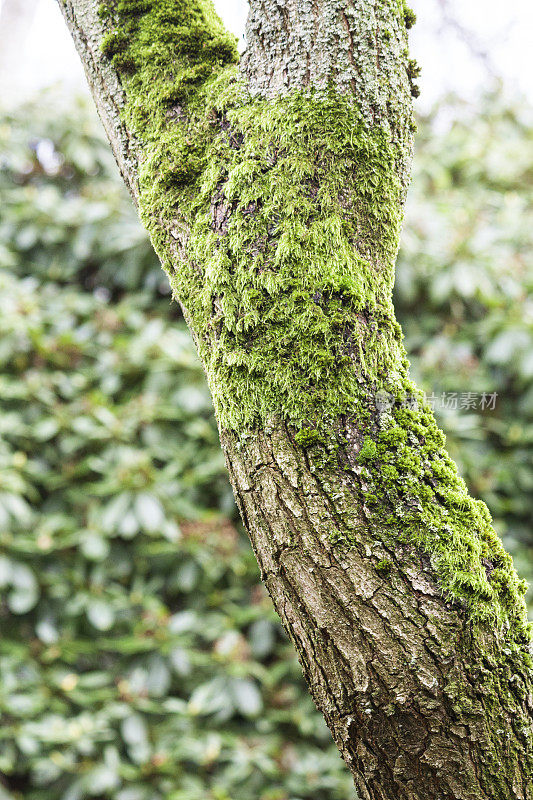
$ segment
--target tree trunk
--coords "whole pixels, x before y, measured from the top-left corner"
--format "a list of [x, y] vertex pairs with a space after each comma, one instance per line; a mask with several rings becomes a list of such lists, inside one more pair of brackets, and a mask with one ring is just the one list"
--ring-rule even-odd
[[120, 167], [195, 338], [214, 399], [222, 443], [238, 505], [276, 609], [297, 650], [308, 685], [353, 776], [361, 800], [531, 800], [533, 763], [530, 637], [523, 598], [524, 588], [494, 531], [485, 505], [470, 498], [444, 448], [444, 439], [420, 393], [412, 385], [391, 298], [404, 198], [408, 181], [413, 129], [411, 103], [417, 66], [407, 58], [406, 28], [413, 16], [400, 0], [252, 0], [247, 30], [248, 48], [239, 65], [233, 38], [226, 34], [207, 0], [110, 0], [98, 8], [94, 0], [62, 0], [61, 4]]

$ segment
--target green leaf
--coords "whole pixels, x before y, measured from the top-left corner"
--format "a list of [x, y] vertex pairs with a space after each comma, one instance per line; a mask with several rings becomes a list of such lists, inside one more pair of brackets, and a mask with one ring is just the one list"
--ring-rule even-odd
[[255, 717], [260, 713], [263, 707], [263, 703], [261, 695], [255, 683], [248, 679], [233, 679], [230, 684], [230, 692], [235, 704], [236, 709], [244, 716]]
[[140, 525], [148, 532], [155, 532], [159, 530], [163, 524], [165, 517], [163, 507], [156, 497], [148, 493], [139, 493], [136, 497], [134, 502], [135, 512]]
[[97, 599], [91, 600], [89, 602], [86, 613], [89, 621], [95, 628], [101, 631], [106, 631], [112, 628], [115, 620], [115, 614], [111, 605], [103, 600]]
[[7, 595], [7, 602], [8, 606], [13, 613], [19, 615], [28, 613], [37, 603], [39, 596], [39, 588], [35, 576], [30, 568], [22, 564], [13, 564], [9, 580], [13, 588]]

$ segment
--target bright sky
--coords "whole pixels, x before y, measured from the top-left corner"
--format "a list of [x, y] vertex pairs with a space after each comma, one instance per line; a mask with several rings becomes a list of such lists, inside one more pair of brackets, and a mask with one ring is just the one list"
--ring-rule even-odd
[[[411, 33], [411, 51], [422, 67], [420, 104], [425, 108], [443, 92], [453, 89], [472, 97], [489, 81], [488, 72], [481, 59], [475, 57], [456, 32], [443, 21], [442, 6], [449, 7], [451, 14], [470, 33], [475, 46], [489, 54], [494, 72], [504, 77], [509, 87], [524, 94], [533, 106], [533, 71], [532, 67], [533, 5], [530, 0], [507, 0], [503, 2], [486, 0], [409, 0], [419, 19]], [[84, 86], [83, 74], [55, 0], [39, 0], [34, 18], [22, 47], [23, 59], [17, 58], [17, 73], [9, 78], [16, 89], [16, 94], [57, 81], [63, 81], [71, 85]], [[239, 37], [243, 37], [247, 3], [243, 0], [215, 0], [216, 7], [226, 23]]]

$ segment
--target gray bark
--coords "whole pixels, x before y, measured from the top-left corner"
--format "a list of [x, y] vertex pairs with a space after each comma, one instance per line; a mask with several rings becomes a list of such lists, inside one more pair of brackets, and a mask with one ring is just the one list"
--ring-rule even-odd
[[[389, 126], [403, 153], [404, 184], [408, 182], [412, 140], [410, 91], [406, 78], [404, 64], [405, 38], [401, 28], [401, 18], [393, 4], [364, 0], [353, 1], [339, 0], [286, 0], [266, 0], [259, 2], [252, 0], [246, 28], [247, 46], [241, 63], [251, 94], [273, 98], [292, 89], [324, 89], [331, 80], [340, 93], [355, 96], [369, 125], [384, 123]], [[391, 34], [385, 48], [376, 34], [386, 28]]]

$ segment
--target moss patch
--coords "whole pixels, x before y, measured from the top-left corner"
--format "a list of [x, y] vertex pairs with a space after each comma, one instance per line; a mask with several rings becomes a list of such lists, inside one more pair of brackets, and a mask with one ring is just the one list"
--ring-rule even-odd
[[379, 561], [376, 565], [376, 571], [381, 574], [385, 575], [389, 574], [393, 566], [391, 559], [384, 558]]
[[322, 441], [322, 437], [319, 431], [313, 428], [308, 427], [304, 427], [295, 433], [295, 441], [300, 447], [308, 448]]
[[413, 27], [416, 22], [417, 18], [416, 14], [404, 1], [403, 9], [403, 13], [405, 25], [408, 30]]
[[364, 440], [360, 450], [358, 454], [358, 460], [362, 463], [368, 462], [376, 459], [378, 454], [377, 447], [373, 439], [367, 436]]
[[531, 639], [531, 626], [527, 621], [524, 598], [526, 583], [518, 578], [511, 559], [493, 528], [489, 510], [484, 503], [469, 496], [467, 488], [456, 467], [445, 451], [445, 437], [437, 425], [432, 411], [424, 402], [423, 396], [405, 376], [400, 383], [388, 389], [395, 392], [391, 408], [375, 410], [367, 416], [373, 422], [366, 427], [366, 434], [357, 460], [365, 465], [362, 476], [365, 486], [361, 499], [368, 506], [368, 497], [372, 498], [370, 523], [384, 538], [399, 539], [414, 545], [430, 556], [433, 569], [447, 598], [458, 602], [473, 620], [498, 626], [508, 640], [521, 647]]
[[126, 115], [130, 126], [143, 142], [144, 159], [140, 167], [140, 201], [142, 217], [160, 254], [166, 252], [162, 237], [182, 218], [189, 232], [181, 264], [162, 261], [196, 337], [221, 425], [238, 431], [280, 412], [297, 427], [328, 417], [332, 419], [357, 405], [362, 385], [394, 370], [401, 359], [401, 336], [390, 301], [400, 229], [401, 191], [396, 171], [397, 153], [384, 130], [366, 128], [354, 103], [332, 91], [293, 93], [270, 103], [245, 97], [235, 72], [236, 51], [233, 40], [224, 32], [206, 3], [124, 1], [106, 7], [120, 25], [106, 37], [103, 47], [123, 77], [127, 98]]
[[[226, 112], [233, 134], [242, 143], [234, 149], [220, 137], [212, 143], [209, 170], [204, 174], [191, 223], [189, 244], [190, 266], [172, 280], [189, 311], [193, 327], [200, 332], [200, 347], [220, 419], [225, 426], [238, 430], [279, 413], [298, 427], [336, 416], [357, 405], [361, 385], [394, 368], [400, 356], [401, 333], [395, 322], [390, 299], [399, 228], [399, 189], [395, 178], [393, 153], [381, 131], [371, 133], [362, 126], [356, 107], [331, 92], [312, 95], [293, 94], [272, 103], [254, 101]], [[212, 225], [216, 212], [224, 219], [222, 226]], [[214, 215], [211, 198], [218, 196], [220, 204]]]

